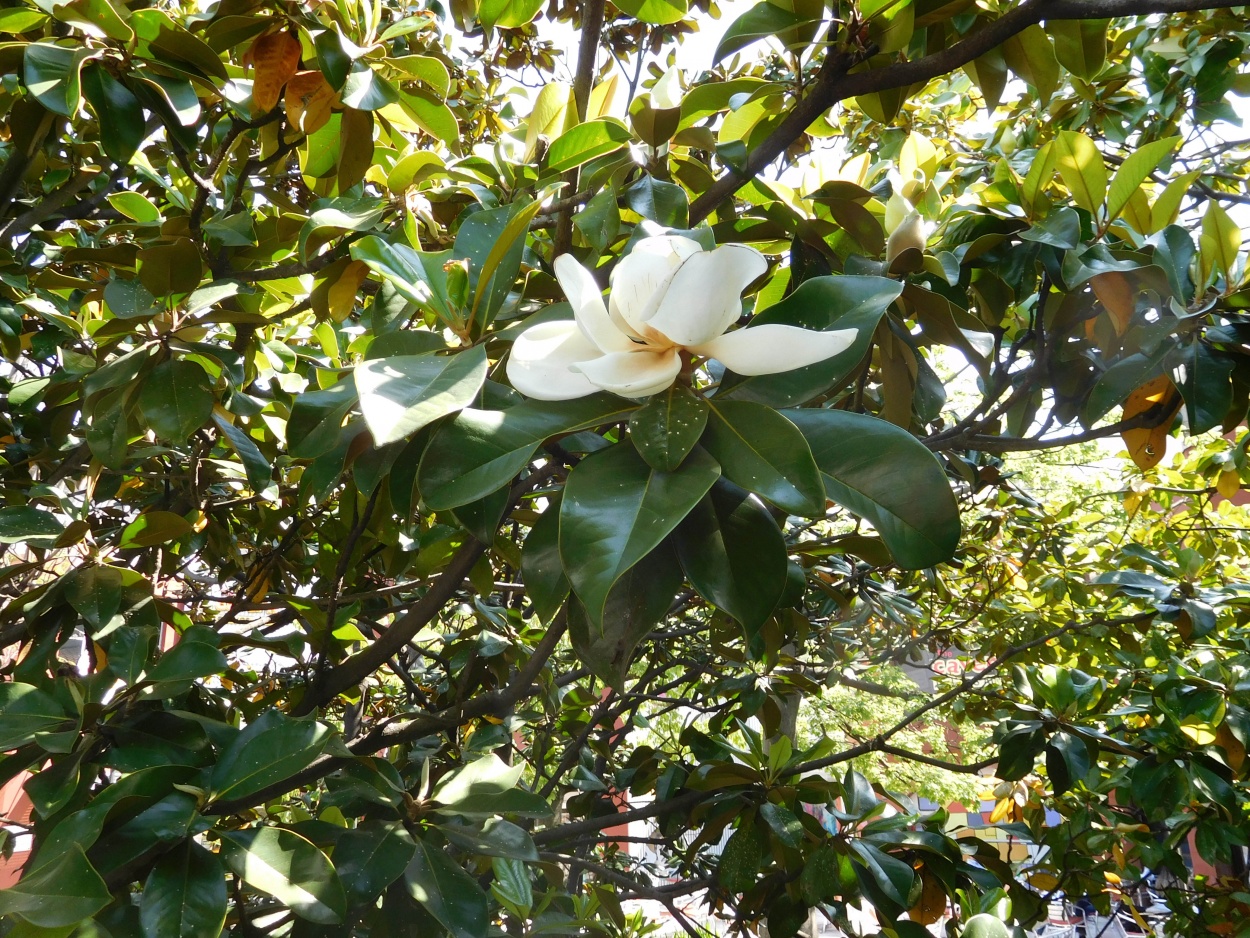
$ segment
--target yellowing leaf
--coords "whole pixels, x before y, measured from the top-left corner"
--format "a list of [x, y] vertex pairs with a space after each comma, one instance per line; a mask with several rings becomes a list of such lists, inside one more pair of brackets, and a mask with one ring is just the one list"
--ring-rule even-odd
[[333, 285], [327, 290], [327, 304], [331, 318], [338, 322], [345, 320], [351, 313], [360, 287], [368, 273], [369, 267], [362, 261], [354, 260], [347, 264], [342, 273]]
[[1200, 253], [1203, 270], [1208, 273], [1214, 270], [1218, 270], [1223, 273], [1226, 281], [1226, 293], [1236, 286], [1233, 282], [1233, 271], [1242, 239], [1240, 228], [1219, 205], [1215, 200], [1211, 200], [1202, 221], [1200, 240]]
[[1170, 137], [1165, 139], [1153, 141], [1138, 148], [1123, 162], [1111, 183], [1108, 195], [1108, 220], [1114, 220], [1128, 203], [1133, 194], [1139, 191], [1141, 185], [1154, 171], [1166, 156], [1172, 152], [1180, 142], [1180, 137]]
[[306, 135], [311, 134], [323, 127], [330, 119], [332, 107], [338, 97], [320, 70], [298, 71], [287, 83], [285, 98], [285, 106], [289, 123]]
[[565, 83], [556, 81], [545, 85], [539, 93], [527, 122], [526, 131], [526, 148], [524, 160], [528, 162], [534, 158], [540, 137], [546, 137], [549, 143], [577, 123], [576, 110], [571, 87]]
[[1010, 796], [997, 801], [994, 808], [991, 813], [990, 820], [990, 824], [996, 824], [1004, 820], [1010, 813], [1014, 803]]
[[1117, 336], [1122, 335], [1130, 323], [1135, 311], [1136, 292], [1128, 278], [1122, 273], [1112, 271], [1096, 275], [1090, 280], [1090, 284], [1097, 298], [1107, 311], [1113, 324]]
[[1107, 188], [1107, 172], [1102, 155], [1092, 140], [1083, 134], [1072, 131], [1062, 131], [1054, 142], [1057, 168], [1065, 184], [1077, 204], [1096, 216], [1105, 202]]
[[919, 898], [909, 911], [909, 919], [924, 925], [929, 925], [940, 921], [946, 910], [947, 904], [947, 896], [941, 880], [922, 866], [920, 872], [922, 887]]
[[1216, 488], [1220, 495], [1228, 499], [1231, 499], [1240, 491], [1241, 485], [1240, 475], [1234, 470], [1224, 470], [1219, 474], [1216, 485]]
[[1151, 213], [1151, 233], [1159, 231], [1174, 222], [1178, 215], [1181, 202], [1190, 187], [1200, 174], [1200, 171], [1194, 171], [1178, 177], [1169, 184], [1155, 201]]
[[1040, 870], [1036, 870], [1026, 875], [1027, 882], [1036, 889], [1042, 892], [1049, 892], [1057, 888], [1059, 884], [1059, 879], [1051, 873]]
[[937, 150], [929, 139], [923, 135], [913, 131], [908, 136], [901, 149], [899, 160], [899, 170], [904, 180], [909, 181], [919, 176], [927, 182], [931, 181], [938, 164]]
[[1182, 403], [1181, 396], [1169, 377], [1162, 375], [1151, 380], [1131, 393], [1124, 403], [1122, 417], [1127, 420], [1157, 408], [1163, 408], [1167, 416], [1157, 426], [1124, 430], [1121, 436], [1135, 464], [1144, 471], [1151, 469], [1161, 461], [1166, 451], [1166, 443], [1172, 419]]
[[287, 32], [283, 31], [259, 36], [253, 43], [248, 53], [255, 70], [252, 95], [257, 111], [261, 113], [268, 112], [277, 104], [282, 88], [297, 72], [302, 47], [296, 37]]

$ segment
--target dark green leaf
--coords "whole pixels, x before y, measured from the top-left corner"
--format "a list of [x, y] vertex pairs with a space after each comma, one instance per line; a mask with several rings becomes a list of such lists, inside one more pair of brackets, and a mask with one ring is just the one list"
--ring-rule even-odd
[[343, 921], [347, 906], [342, 884], [327, 856], [308, 840], [289, 830], [269, 827], [261, 827], [229, 832], [222, 834], [222, 857], [228, 867], [252, 887], [275, 898], [301, 917], [321, 924], [334, 924]]
[[261, 716], [248, 725], [222, 754], [210, 777], [209, 787], [214, 799], [241, 798], [260, 790], [273, 782], [286, 778], [307, 767], [328, 745], [334, 734], [330, 728], [311, 719], [294, 719], [277, 710], [266, 710]]
[[525, 401], [504, 411], [465, 409], [455, 419], [439, 429], [424, 454], [418, 474], [418, 487], [425, 504], [436, 510], [456, 507], [477, 500], [509, 483], [529, 462], [544, 439], [625, 419], [637, 405], [611, 395], [600, 394], [584, 398], [561, 402]]
[[51, 512], [29, 506], [0, 507], [0, 544], [26, 543], [35, 546], [50, 546], [64, 531], [65, 525]]
[[567, 597], [570, 587], [561, 562], [559, 552], [559, 506], [549, 506], [527, 535], [522, 548], [521, 569], [528, 596], [542, 622], [550, 623]]
[[210, 418], [215, 401], [212, 382], [199, 364], [186, 360], [167, 360], [157, 366], [150, 372], [139, 391], [138, 404], [146, 422], [158, 436], [175, 444], [183, 444]]
[[862, 860], [876, 884], [887, 897], [901, 906], [907, 907], [915, 870], [910, 865], [888, 854], [869, 843], [852, 839], [850, 846], [857, 856]]
[[820, 517], [825, 512], [825, 494], [819, 471], [806, 441], [792, 422], [765, 405], [747, 401], [729, 401], [713, 405], [701, 443], [720, 464], [725, 477], [743, 488], [756, 493], [791, 514]]
[[78, 109], [81, 95], [80, 70], [85, 59], [92, 54], [92, 50], [85, 48], [75, 48], [47, 43], [33, 43], [25, 47], [23, 66], [23, 80], [30, 93], [49, 111], [67, 117], [73, 117]]
[[227, 910], [227, 890], [224, 870], [218, 857], [190, 839], [182, 845], [163, 855], [148, 875], [140, 901], [140, 918], [145, 938], [217, 938], [221, 933]]
[[732, 893], [742, 893], [754, 885], [766, 846], [764, 837], [748, 814], [741, 819], [739, 828], [728, 840], [720, 856], [717, 877], [721, 885]]
[[82, 92], [96, 115], [100, 130], [100, 140], [106, 156], [120, 164], [127, 164], [145, 137], [144, 113], [139, 101], [132, 92], [109, 74], [102, 66], [92, 63], [82, 70], [81, 77]]
[[666, 472], [675, 471], [697, 443], [706, 426], [708, 411], [707, 402], [683, 386], [675, 384], [667, 390], [651, 396], [643, 405], [631, 415], [629, 422], [630, 438], [638, 452], [655, 469]]
[[666, 541], [625, 572], [610, 590], [600, 624], [591, 622], [582, 603], [574, 597], [570, 599], [567, 609], [571, 644], [577, 657], [608, 685], [620, 690], [624, 687], [636, 647], [666, 615], [681, 584], [681, 571], [672, 547]]
[[785, 544], [780, 528], [765, 506], [746, 491], [722, 478], [686, 517], [676, 531], [674, 541], [683, 571], [701, 596], [739, 621], [749, 637], [754, 636], [776, 607], [786, 587], [788, 564]]
[[479, 347], [449, 356], [428, 355], [404, 356], [366, 361], [356, 366], [354, 377], [360, 398], [361, 410], [377, 445], [381, 446], [407, 438], [433, 421], [463, 409], [477, 396], [486, 377], [487, 363], [484, 347]]
[[560, 508], [560, 551], [567, 577], [585, 606], [592, 624], [601, 623], [609, 592], [622, 575], [657, 546], [673, 530], [719, 477], [720, 471], [715, 461], [701, 450], [694, 450], [677, 472], [661, 473], [650, 468], [632, 446], [619, 444], [586, 457], [569, 475]]
[[334, 864], [345, 890], [349, 907], [372, 902], [393, 882], [402, 876], [417, 847], [400, 822], [383, 823], [375, 821], [366, 821], [356, 828], [345, 832], [339, 837], [334, 850]]
[[423, 839], [418, 841], [416, 853], [403, 874], [409, 894], [457, 938], [480, 938], [487, 933], [488, 915], [488, 898], [476, 881], [441, 849]]
[[79, 845], [72, 845], [55, 860], [24, 876], [12, 886], [0, 891], [0, 916], [16, 916], [36, 926], [51, 929], [73, 925], [91, 916], [110, 902], [112, 898], [105, 883], [88, 861]]
[[821, 410], [794, 410], [785, 412], [803, 433], [823, 474], [827, 497], [874, 524], [899, 565], [914, 569], [925, 568], [948, 559], [959, 545], [960, 529], [958, 506], [940, 463], [927, 448], [907, 432], [880, 419], [841, 411]]

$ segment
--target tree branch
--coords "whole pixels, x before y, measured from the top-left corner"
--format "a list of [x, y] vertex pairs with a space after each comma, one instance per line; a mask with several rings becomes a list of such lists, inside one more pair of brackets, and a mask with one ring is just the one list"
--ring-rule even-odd
[[901, 62], [882, 68], [849, 72], [859, 61], [844, 52], [829, 52], [808, 95], [797, 103], [776, 130], [748, 155], [744, 173], [730, 171], [718, 178], [691, 206], [690, 222], [693, 226], [711, 214], [718, 205], [757, 175], [795, 142], [822, 113], [847, 98], [911, 86], [957, 70], [1033, 25], [1045, 20], [1071, 20], [1176, 13], [1225, 8], [1233, 4], [1211, 0], [1028, 0], [940, 52], [910, 62]]

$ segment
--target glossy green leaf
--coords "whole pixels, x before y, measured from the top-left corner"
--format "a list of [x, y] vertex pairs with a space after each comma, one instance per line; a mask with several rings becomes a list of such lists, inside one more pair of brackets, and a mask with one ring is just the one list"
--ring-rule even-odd
[[96, 117], [99, 125], [101, 146], [110, 159], [122, 164], [128, 163], [145, 137], [145, 122], [143, 109], [137, 97], [99, 64], [89, 63], [81, 71], [81, 89]]
[[110, 312], [117, 318], [126, 319], [142, 318], [154, 315], [159, 311], [155, 297], [138, 279], [111, 279], [104, 288], [104, 300]]
[[559, 136], [550, 146], [547, 153], [548, 167], [554, 172], [563, 172], [577, 167], [595, 158], [617, 150], [626, 145], [631, 138], [630, 132], [623, 123], [613, 118], [604, 118], [576, 125]]
[[1053, 37], [1055, 55], [1059, 62], [1074, 75], [1087, 81], [1093, 80], [1102, 69], [1106, 59], [1107, 47], [1106, 34], [1109, 20], [1101, 19], [1047, 20], [1045, 29]]
[[896, 560], [904, 568], [921, 569], [949, 559], [958, 546], [961, 531], [958, 506], [940, 463], [926, 447], [904, 430], [880, 419], [842, 411], [824, 410], [793, 410], [784, 412], [803, 433], [822, 472], [828, 497], [873, 524]]
[[656, 179], [650, 175], [645, 175], [624, 191], [624, 203], [636, 213], [666, 228], [687, 229], [689, 222], [688, 198], [684, 189], [676, 184]]
[[443, 255], [420, 253], [401, 243], [391, 244], [375, 235], [369, 235], [353, 243], [351, 249], [353, 259], [360, 260], [385, 278], [402, 296], [419, 306], [434, 308], [445, 320], [449, 313], [442, 273]]
[[670, 25], [681, 21], [688, 13], [688, 0], [623, 0], [617, 6], [624, 12], [638, 20], [655, 25]]
[[192, 525], [180, 515], [167, 511], [154, 510], [142, 513], [123, 529], [118, 546], [122, 548], [150, 547], [183, 537], [192, 532]]
[[377, 445], [384, 445], [405, 439], [435, 420], [463, 409], [477, 396], [486, 377], [487, 362], [484, 348], [480, 346], [454, 355], [443, 356], [433, 355], [401, 356], [363, 362], [355, 367], [354, 378], [360, 398], [361, 410]]
[[335, 867], [346, 894], [349, 907], [373, 902], [390, 884], [401, 877], [414, 855], [417, 846], [400, 822], [366, 821], [356, 828], [344, 832], [336, 842], [333, 858]]
[[524, 26], [531, 22], [543, 5], [543, 0], [481, 0], [477, 5], [477, 14], [480, 21], [487, 30], [498, 28], [512, 29]]
[[78, 111], [81, 95], [80, 70], [85, 60], [94, 53], [88, 48], [75, 48], [47, 43], [32, 43], [26, 47], [23, 62], [23, 80], [30, 93], [49, 111], [70, 118]]
[[190, 839], [162, 856], [146, 879], [140, 902], [140, 917], [144, 938], [218, 938], [224, 925], [227, 909], [227, 893], [225, 872], [218, 857]]
[[531, 529], [523, 544], [521, 559], [521, 569], [528, 597], [541, 621], [549, 624], [560, 608], [569, 592], [570, 585], [565, 575], [559, 553], [559, 507], [548, 507]]
[[787, 554], [782, 532], [770, 512], [755, 496], [723, 479], [718, 481], [704, 498], [684, 519], [674, 535], [674, 545], [686, 576], [702, 597], [739, 621], [749, 637], [754, 636], [776, 607], [786, 587], [788, 566]]
[[210, 776], [209, 787], [213, 797], [218, 800], [241, 798], [258, 791], [270, 784], [293, 775], [310, 765], [329, 744], [334, 735], [330, 728], [311, 719], [294, 719], [276, 710], [268, 710], [247, 726], [222, 753]]
[[164, 682], [181, 682], [219, 673], [227, 667], [226, 659], [217, 646], [217, 635], [212, 630], [202, 626], [193, 626], [185, 631], [176, 645], [163, 653], [156, 663], [147, 673], [146, 678], [156, 684]]
[[519, 269], [529, 224], [539, 209], [541, 202], [524, 200], [505, 207], [474, 213], [462, 224], [455, 241], [453, 256], [469, 260], [469, 285], [472, 289], [472, 301], [467, 305], [479, 329], [483, 329], [493, 320], [511, 289]]
[[721, 38], [713, 57], [714, 64], [734, 52], [760, 40], [796, 27], [805, 21], [804, 17], [778, 4], [762, 2], [750, 8], [732, 23]]
[[480, 938], [487, 932], [488, 912], [488, 897], [472, 877], [440, 848], [425, 839], [419, 839], [414, 857], [403, 874], [408, 893], [448, 930], [454, 938]]
[[857, 857], [864, 865], [875, 883], [888, 898], [906, 908], [914, 877], [914, 871], [911, 865], [886, 853], [872, 844], [859, 840], [851, 840], [850, 845]]
[[150, 372], [139, 390], [138, 404], [146, 422], [158, 436], [175, 444], [184, 444], [211, 416], [215, 400], [212, 383], [200, 364], [189, 360], [171, 359], [159, 364]]
[[806, 441], [792, 422], [766, 405], [745, 401], [728, 401], [712, 404], [707, 427], [700, 443], [719, 464], [726, 478], [747, 490], [755, 493], [791, 514], [806, 516], [823, 516], [825, 509], [825, 494], [818, 469]]
[[70, 717], [55, 698], [35, 686], [11, 681], [0, 683], [0, 752], [15, 749], [34, 740], [38, 734], [62, 728]]
[[570, 641], [577, 658], [610, 687], [624, 691], [636, 648], [665, 617], [681, 584], [681, 569], [671, 543], [666, 540], [629, 569], [617, 580], [608, 593], [601, 620], [597, 623], [591, 621], [583, 604], [575, 597], [570, 598], [567, 609]]
[[301, 459], [311, 459], [330, 451], [337, 445], [344, 418], [359, 399], [354, 381], [344, 379], [323, 390], [305, 392], [297, 397], [292, 406], [286, 432], [288, 446], [293, 457]]
[[88, 861], [79, 845], [71, 845], [55, 860], [24, 876], [13, 885], [0, 891], [0, 917], [14, 916], [38, 927], [52, 929], [70, 926], [90, 917], [110, 902], [112, 898], [104, 881]]
[[50, 546], [64, 531], [65, 525], [51, 512], [31, 506], [13, 506], [0, 509], [0, 544], [10, 544], [25, 543], [35, 546]]
[[1164, 139], [1152, 141], [1138, 147], [1126, 158], [1117, 171], [1110, 184], [1107, 207], [1109, 220], [1118, 217], [1130, 199], [1148, 177], [1157, 169], [1159, 165], [1181, 142], [1180, 137], [1170, 137]]
[[323, 924], [336, 924], [345, 918], [347, 905], [342, 883], [326, 855], [309, 841], [290, 830], [272, 827], [258, 827], [227, 832], [222, 835], [222, 858], [227, 866], [250, 886], [273, 897], [304, 919]]
[[485, 817], [509, 813], [532, 817], [547, 817], [551, 812], [547, 802], [539, 796], [517, 786], [524, 766], [510, 766], [491, 753], [453, 771], [432, 792], [431, 799], [438, 803], [441, 812], [469, 817]]
[[675, 471], [697, 443], [706, 426], [708, 411], [706, 401], [683, 386], [675, 384], [665, 391], [651, 396], [629, 419], [630, 438], [640, 455], [655, 469], [665, 472]]
[[249, 483], [254, 491], [260, 491], [268, 487], [271, 482], [273, 469], [251, 436], [242, 428], [229, 422], [219, 415], [214, 414], [214, 421], [233, 450], [242, 463]]
[[717, 878], [722, 886], [733, 893], [743, 893], [755, 884], [760, 864], [763, 859], [766, 847], [765, 838], [748, 815], [740, 822], [740, 826], [727, 841], [720, 857], [717, 874]]
[[596, 625], [602, 622], [609, 592], [625, 572], [659, 545], [706, 493], [721, 473], [716, 461], [701, 450], [695, 450], [675, 473], [662, 473], [651, 468], [631, 445], [619, 444], [584, 458], [569, 474], [560, 508], [560, 552], [569, 581], [586, 607], [589, 618]]
[[452, 508], [477, 500], [509, 483], [530, 461], [542, 441], [551, 437], [626, 419], [637, 405], [620, 398], [602, 394], [564, 402], [525, 401], [504, 411], [465, 409], [452, 421], [438, 430], [424, 454], [418, 474], [417, 484], [423, 501], [434, 510]]
[[1059, 64], [1050, 38], [1040, 26], [1033, 24], [1007, 39], [1001, 46], [1002, 55], [1008, 67], [1036, 90], [1041, 105], [1047, 104], [1057, 89], [1059, 81]]
[[120, 192], [108, 196], [108, 203], [127, 217], [141, 224], [158, 224], [161, 220], [160, 210], [148, 199], [136, 192]]

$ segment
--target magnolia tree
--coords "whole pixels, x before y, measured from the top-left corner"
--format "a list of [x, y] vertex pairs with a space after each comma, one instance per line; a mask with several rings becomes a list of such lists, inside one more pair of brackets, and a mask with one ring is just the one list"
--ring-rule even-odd
[[[1200, 0], [772, 0], [721, 11], [709, 0], [360, 2], [17, 0], [0, 7], [0, 544], [0, 766], [11, 886], [0, 891], [0, 932], [16, 936], [630, 935], [647, 931], [634, 900], [692, 935], [729, 930], [787, 938], [820, 917], [870, 935], [997, 934], [1038, 921], [1060, 895], [1142, 912], [1128, 886], [1154, 874], [1177, 934], [1248, 934], [1250, 638], [1243, 509], [1250, 371], [1250, 300], [1238, 213], [1250, 199], [1247, 142], [1237, 138], [1250, 24], [1240, 10]], [[1017, 474], [1023, 454], [1123, 438], [1126, 480], [1080, 478], [1067, 508], [1033, 499]], [[992, 797], [1003, 853], [918, 797]], [[938, 656], [965, 666], [917, 684], [902, 677]]]

